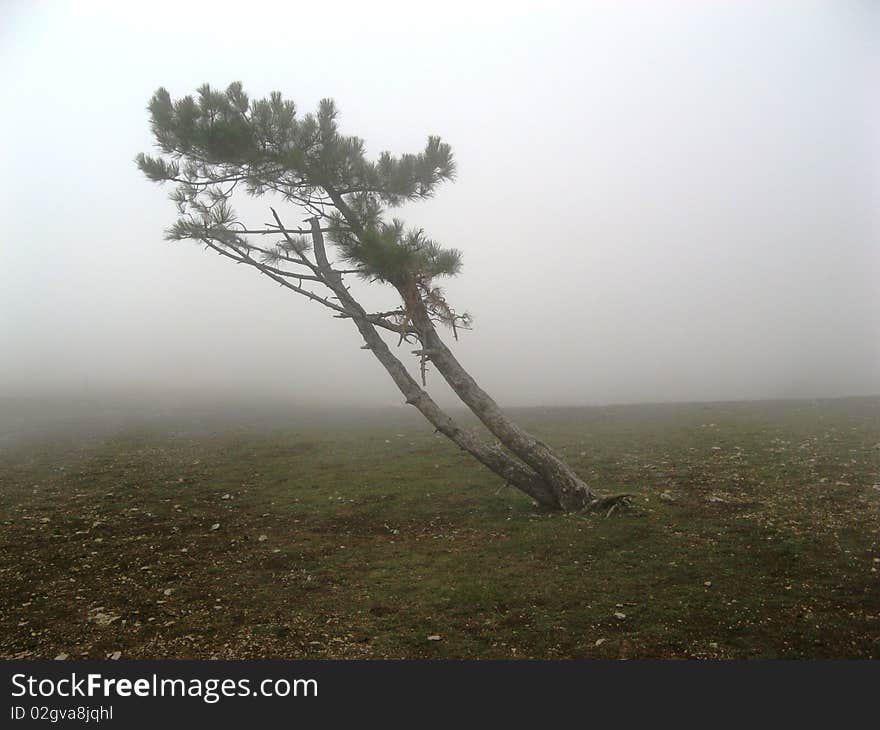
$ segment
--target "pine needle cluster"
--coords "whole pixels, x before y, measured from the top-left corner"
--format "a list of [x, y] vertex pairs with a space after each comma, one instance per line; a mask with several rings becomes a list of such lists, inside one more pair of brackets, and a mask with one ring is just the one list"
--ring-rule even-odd
[[242, 251], [258, 251], [263, 262], [274, 265], [294, 259], [308, 250], [308, 240], [287, 236], [268, 247], [254, 247], [249, 243], [247, 227], [239, 220], [230, 201], [239, 186], [251, 196], [277, 194], [323, 220], [340, 257], [365, 279], [401, 286], [406, 281], [418, 281], [432, 310], [444, 321], [463, 324], [465, 319], [452, 313], [441, 294], [429, 284], [436, 277], [456, 275], [461, 270], [462, 254], [456, 249], [443, 247], [419, 229], [408, 229], [396, 218], [385, 220], [385, 209], [432, 196], [441, 183], [454, 178], [455, 168], [451, 147], [437, 136], [430, 136], [423, 151], [399, 155], [383, 152], [374, 160], [368, 159], [362, 139], [339, 132], [337, 107], [330, 98], [321, 101], [316, 112], [300, 115], [295, 104], [275, 92], [265, 99], [251, 100], [237, 81], [221, 91], [204, 84], [195, 95], [175, 99], [162, 87], [152, 97], [148, 106], [152, 130], [160, 156], [138, 155], [135, 163], [150, 180], [176, 184], [171, 196], [178, 210], [178, 219], [165, 233], [170, 240], [192, 239]]

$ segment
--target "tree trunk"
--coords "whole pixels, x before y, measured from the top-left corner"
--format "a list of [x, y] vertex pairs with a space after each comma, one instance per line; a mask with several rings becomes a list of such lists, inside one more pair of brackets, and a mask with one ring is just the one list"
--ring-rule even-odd
[[[397, 287], [414, 325], [420, 336], [423, 351], [460, 398], [503, 445], [535, 471], [551, 497], [548, 506], [565, 511], [577, 511], [589, 506], [603, 506], [607, 503], [613, 507], [620, 498], [616, 497], [597, 499], [590, 489], [547, 445], [530, 435], [506, 417], [494, 400], [483, 390], [465, 370], [439, 337], [427, 311], [415, 280], [411, 280]], [[326, 184], [325, 189], [336, 207], [357, 236], [363, 234], [363, 227], [339, 192]], [[313, 222], [313, 232], [319, 230], [318, 224]], [[322, 256], [326, 259], [321, 238]]]
[[392, 352], [375, 327], [367, 318], [366, 312], [347, 290], [338, 273], [332, 270], [327, 259], [321, 232], [317, 220], [312, 219], [312, 235], [316, 259], [328, 284], [355, 324], [365, 342], [365, 348], [370, 350], [383, 366], [406, 399], [406, 403], [412, 405], [439, 431], [508, 483], [524, 492], [546, 508], [557, 509], [562, 508], [554, 491], [548, 488], [543, 477], [499, 448], [482, 442], [475, 436], [462, 428], [440, 408], [425, 390], [421, 388], [403, 364]]
[[558, 508], [567, 511], [579, 510], [591, 504], [596, 498], [587, 485], [548, 446], [522, 429], [505, 415], [495, 401], [484, 391], [460, 364], [439, 336], [425, 306], [416, 281], [412, 279], [397, 288], [422, 342], [422, 354], [430, 360], [455, 392], [500, 442], [542, 477], [544, 484], [552, 493]]

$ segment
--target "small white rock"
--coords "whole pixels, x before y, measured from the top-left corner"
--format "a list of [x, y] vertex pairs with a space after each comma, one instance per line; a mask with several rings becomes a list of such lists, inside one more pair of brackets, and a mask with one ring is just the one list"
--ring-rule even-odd
[[69, 655], [66, 653], [61, 653], [58, 655], [53, 659], [60, 661], [67, 660]]
[[219, 530], [220, 526], [220, 523], [214, 523], [210, 528], [211, 531], [215, 531]]
[[260, 534], [262, 535], [259, 535], [258, 540], [260, 542], [265, 542], [267, 539], [268, 541], [268, 536], [264, 534]]
[[120, 619], [120, 615], [106, 613], [100, 610], [96, 610], [89, 616], [88, 620], [98, 624], [100, 626], [106, 627]]
[[441, 640], [441, 636], [439, 635], [431, 635], [427, 636], [427, 641], [439, 641]]
[[623, 620], [627, 617], [625, 613], [621, 612], [616, 612], [613, 614], [615, 618], [619, 620]]
[[119, 660], [121, 657], [121, 651], [115, 651], [107, 655], [107, 658], [111, 660]]

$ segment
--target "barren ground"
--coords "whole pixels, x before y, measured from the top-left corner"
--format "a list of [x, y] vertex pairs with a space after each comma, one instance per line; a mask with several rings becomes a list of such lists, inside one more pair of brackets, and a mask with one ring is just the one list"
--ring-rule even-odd
[[635, 493], [636, 510], [611, 516], [543, 514], [408, 413], [364, 414], [317, 423], [277, 414], [268, 422], [162, 417], [91, 429], [79, 422], [76, 435], [61, 431], [6, 439], [0, 460], [0, 656], [6, 658], [104, 658], [114, 652], [132, 658], [880, 658], [880, 399], [515, 410], [514, 417], [557, 448], [600, 491]]

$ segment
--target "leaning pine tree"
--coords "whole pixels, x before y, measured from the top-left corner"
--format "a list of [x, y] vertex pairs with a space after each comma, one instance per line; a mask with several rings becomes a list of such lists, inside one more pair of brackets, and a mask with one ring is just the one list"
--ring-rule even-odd
[[[461, 267], [461, 252], [442, 247], [418, 230], [407, 230], [399, 219], [386, 219], [384, 209], [431, 196], [441, 182], [452, 179], [455, 169], [450, 146], [431, 136], [423, 152], [395, 157], [385, 151], [374, 162], [366, 159], [363, 140], [338, 133], [334, 102], [324, 99], [316, 113], [299, 117], [294, 103], [273, 92], [269, 98], [251, 102], [237, 82], [222, 92], [203, 85], [196, 95], [175, 100], [161, 87], [149, 102], [152, 130], [163, 157], [137, 155], [137, 166], [151, 181], [177, 183], [172, 196], [180, 216], [167, 232], [168, 240], [194, 239], [225, 258], [248, 265], [284, 287], [326, 307], [338, 317], [352, 320], [363, 340], [405, 397], [435, 428], [507, 482], [524, 492], [545, 508], [567, 511], [616, 506], [626, 497], [598, 497], [548, 446], [513, 423], [460, 364], [437, 332], [437, 324], [450, 327], [454, 333], [469, 326], [469, 316], [456, 313], [434, 283], [436, 278], [456, 275]], [[253, 228], [240, 221], [229, 202], [240, 187], [252, 196], [275, 195], [307, 212], [307, 228], [288, 228], [274, 208], [269, 208], [275, 223]], [[488, 443], [461, 427], [444, 412], [424, 389], [426, 364], [430, 362], [499, 442]], [[366, 312], [343, 281], [346, 274], [389, 285], [400, 295], [400, 307], [388, 312]], [[421, 385], [409, 372], [378, 331], [392, 332], [398, 344], [413, 343], [420, 364]], [[330, 261], [325, 238], [333, 247], [337, 264]]]

